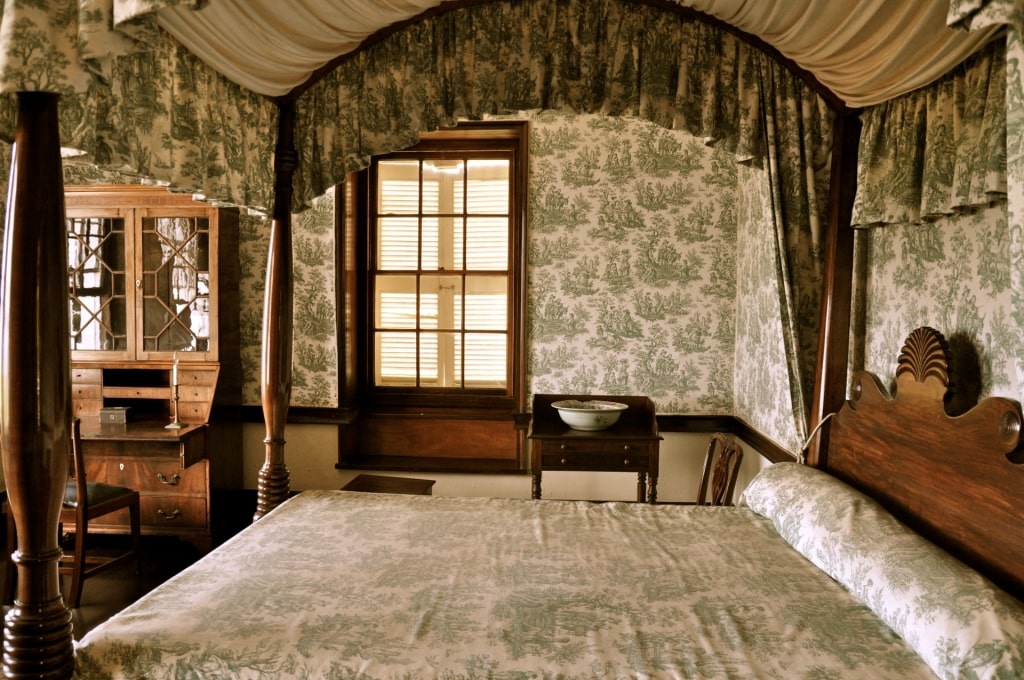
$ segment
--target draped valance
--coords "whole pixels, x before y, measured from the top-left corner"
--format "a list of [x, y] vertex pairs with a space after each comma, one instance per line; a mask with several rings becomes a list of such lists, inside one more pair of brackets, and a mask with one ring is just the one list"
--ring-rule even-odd
[[529, 2], [491, 2], [423, 20], [354, 55], [302, 96], [298, 103], [297, 130], [301, 158], [297, 192], [302, 201], [308, 201], [352, 171], [365, 166], [371, 154], [402, 148], [415, 141], [417, 131], [453, 125], [456, 120], [533, 109], [557, 109], [639, 117], [669, 128], [682, 130], [735, 153], [739, 159], [757, 159], [764, 155], [763, 125], [757, 78], [761, 64], [772, 60], [727, 32], [666, 10], [618, 0], [533, 1]]
[[864, 227], [892, 223], [917, 223], [972, 209], [1006, 197], [1006, 61], [1004, 40], [996, 40], [976, 55], [931, 86], [868, 109], [862, 115], [863, 127], [859, 152], [858, 187], [853, 219], [854, 225]]

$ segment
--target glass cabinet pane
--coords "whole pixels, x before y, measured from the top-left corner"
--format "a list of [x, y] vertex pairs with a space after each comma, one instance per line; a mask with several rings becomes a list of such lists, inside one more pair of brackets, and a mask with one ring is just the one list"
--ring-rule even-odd
[[142, 350], [148, 352], [199, 351], [210, 351], [210, 242], [209, 219], [200, 217], [148, 217], [142, 219], [141, 243], [142, 285]]
[[126, 286], [125, 219], [86, 217], [67, 219], [70, 329], [71, 350], [94, 350], [123, 351], [128, 348]]

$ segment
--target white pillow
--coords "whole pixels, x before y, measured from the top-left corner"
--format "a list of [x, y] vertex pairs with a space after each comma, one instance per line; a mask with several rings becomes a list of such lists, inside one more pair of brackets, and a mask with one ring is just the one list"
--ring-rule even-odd
[[798, 551], [857, 596], [911, 646], [940, 678], [1024, 678], [1024, 605], [955, 558], [903, 525], [874, 501], [823, 471], [794, 463], [778, 463], [763, 470], [746, 488], [739, 501], [773, 522], [778, 533]]

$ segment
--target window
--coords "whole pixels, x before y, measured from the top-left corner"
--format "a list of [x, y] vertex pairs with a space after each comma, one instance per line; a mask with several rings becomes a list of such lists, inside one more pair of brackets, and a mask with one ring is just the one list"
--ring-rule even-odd
[[373, 353], [375, 387], [478, 389], [505, 389], [509, 382], [509, 340], [508, 301], [510, 297], [511, 171], [513, 159], [508, 151], [493, 150], [457, 154], [425, 151], [381, 159], [373, 164], [372, 183], [374, 238], [371, 280], [374, 310]]
[[369, 168], [351, 181], [345, 192], [342, 229], [356, 230], [352, 274], [343, 276], [342, 288], [359, 288], [361, 304], [351, 307], [358, 331], [347, 336], [358, 347], [349, 355], [357, 377], [347, 391], [360, 420], [347, 440], [343, 437], [341, 464], [365, 463], [388, 469], [388, 458], [404, 469], [523, 470], [523, 438], [515, 426], [515, 415], [524, 411], [523, 291], [525, 283], [524, 239], [526, 168], [526, 123], [469, 123], [453, 129], [423, 135], [414, 148], [373, 158]]

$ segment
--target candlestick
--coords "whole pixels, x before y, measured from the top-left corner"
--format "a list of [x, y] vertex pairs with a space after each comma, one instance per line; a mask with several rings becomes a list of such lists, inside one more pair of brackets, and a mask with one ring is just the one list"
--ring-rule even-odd
[[172, 390], [173, 419], [171, 423], [165, 426], [165, 429], [181, 429], [185, 426], [179, 421], [178, 407], [179, 395], [178, 384], [173, 384]]

